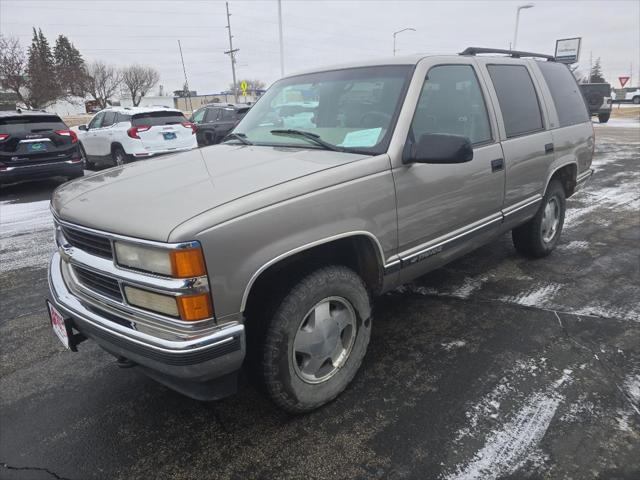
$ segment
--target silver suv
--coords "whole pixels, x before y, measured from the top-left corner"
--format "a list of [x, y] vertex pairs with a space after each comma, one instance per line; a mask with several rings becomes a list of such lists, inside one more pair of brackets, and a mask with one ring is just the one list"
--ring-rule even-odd
[[[51, 318], [55, 333], [72, 350], [87, 337], [118, 358], [120, 366], [134, 366], [167, 386], [201, 400], [217, 399], [235, 391], [237, 375], [243, 364], [255, 370], [275, 404], [292, 413], [315, 409], [339, 395], [354, 377], [364, 358], [373, 325], [371, 298], [441, 266], [510, 230], [516, 250], [529, 257], [547, 256], [559, 243], [567, 199], [590, 177], [595, 135], [582, 95], [568, 67], [542, 55], [471, 48], [459, 55], [400, 58], [342, 66], [290, 76], [275, 82], [222, 144], [147, 162], [118, 167], [61, 186], [52, 197], [58, 249], [50, 264]], [[312, 108], [281, 108], [295, 102]]]

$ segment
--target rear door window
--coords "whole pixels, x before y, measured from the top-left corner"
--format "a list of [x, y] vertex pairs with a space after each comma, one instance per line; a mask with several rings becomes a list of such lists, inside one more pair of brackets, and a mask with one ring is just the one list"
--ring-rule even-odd
[[120, 113], [117, 113], [115, 123], [127, 122], [131, 121], [131, 116], [129, 115], [124, 114]]
[[416, 112], [412, 121], [411, 132], [414, 141], [418, 141], [421, 135], [428, 133], [447, 134], [463, 136], [469, 139], [472, 144], [481, 144], [492, 140], [491, 129], [486, 106], [481, 89], [474, 71], [470, 65], [442, 65], [431, 68], [424, 83]]
[[503, 118], [507, 137], [509, 138], [536, 132], [543, 129], [542, 115], [536, 91], [526, 66], [522, 65], [500, 65], [495, 64], [487, 66], [489, 73], [497, 94], [500, 108]]
[[49, 132], [55, 130], [65, 130], [68, 128], [58, 116], [35, 115], [31, 116], [27, 115], [15, 116], [17, 117], [0, 118], [0, 133], [8, 134], [12, 136], [33, 133], [40, 133]]
[[222, 113], [221, 118], [222, 121], [230, 121], [235, 120], [235, 113], [234, 109], [228, 109], [226, 108], [221, 110]]
[[137, 114], [132, 117], [132, 126], [156, 126], [176, 124], [186, 122], [186, 119], [181, 112], [163, 111], [152, 112]]
[[[560, 127], [572, 125], [589, 121], [589, 117], [585, 103], [579, 87], [573, 75], [566, 65], [554, 62], [537, 62], [539, 67], [548, 86], [557, 111]], [[602, 97], [609, 96], [609, 90], [610, 88], [608, 84], [593, 86], [594, 90], [600, 90], [599, 94], [599, 104], [602, 103]]]
[[217, 120], [218, 118], [218, 114], [220, 110], [219, 108], [208, 108], [210, 109], [206, 109], [205, 121], [208, 122], [213, 122]]
[[106, 111], [102, 122], [102, 127], [107, 127], [113, 125], [114, 122], [116, 117], [116, 112], [110, 111], [107, 112]]

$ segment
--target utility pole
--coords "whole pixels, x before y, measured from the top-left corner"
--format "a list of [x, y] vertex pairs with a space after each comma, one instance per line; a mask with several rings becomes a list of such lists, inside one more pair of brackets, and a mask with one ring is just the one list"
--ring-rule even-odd
[[188, 82], [186, 70], [184, 62], [183, 53], [182, 54], [181, 44], [180, 40], [178, 40], [178, 44], [181, 58], [185, 80], [185, 86], [187, 90], [187, 93], [189, 101], [189, 107], [192, 112], [193, 112], [193, 108], [192, 103], [190, 89]]
[[284, 55], [283, 36], [282, 13], [281, 0], [278, 0], [278, 10], [279, 30], [279, 34], [280, 56], [280, 64], [281, 76], [284, 77]]
[[592, 51], [590, 51], [590, 67], [589, 74], [588, 79], [589, 77], [589, 82], [587, 83], [592, 83], [593, 62], [593, 58]]
[[223, 53], [230, 55], [231, 62], [233, 85], [233, 89], [234, 103], [237, 103], [237, 84], [235, 66], [236, 62], [235, 55], [240, 49], [233, 49], [232, 39], [233, 37], [231, 31], [230, 16], [228, 2], [226, 2], [227, 25], [229, 40], [229, 50]]

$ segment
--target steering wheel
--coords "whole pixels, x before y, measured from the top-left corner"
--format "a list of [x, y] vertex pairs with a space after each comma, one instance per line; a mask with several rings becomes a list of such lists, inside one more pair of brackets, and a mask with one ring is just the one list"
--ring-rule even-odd
[[370, 111], [364, 113], [360, 118], [360, 126], [368, 128], [385, 127], [390, 123], [392, 116], [384, 112], [378, 111]]

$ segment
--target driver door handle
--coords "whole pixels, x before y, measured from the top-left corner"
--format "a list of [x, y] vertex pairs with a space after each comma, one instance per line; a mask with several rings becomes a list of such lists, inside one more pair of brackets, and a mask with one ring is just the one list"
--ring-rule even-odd
[[492, 172], [495, 172], [504, 170], [504, 160], [503, 158], [499, 158], [491, 161], [491, 168]]

